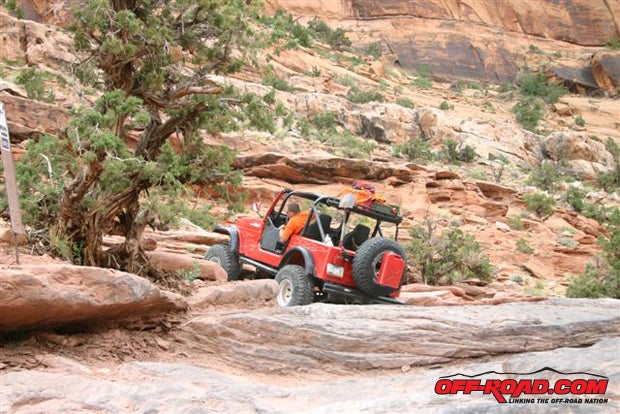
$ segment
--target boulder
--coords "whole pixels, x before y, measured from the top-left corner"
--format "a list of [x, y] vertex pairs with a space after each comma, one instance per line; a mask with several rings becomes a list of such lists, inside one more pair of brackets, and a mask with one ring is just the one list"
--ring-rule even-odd
[[293, 104], [298, 113], [304, 113], [311, 117], [319, 114], [336, 113], [337, 123], [361, 135], [382, 143], [402, 143], [412, 138], [417, 137], [420, 131], [418, 125], [414, 120], [415, 116], [415, 111], [397, 104], [373, 102], [362, 104], [354, 104], [343, 97], [320, 93], [300, 93], [292, 96]]
[[435, 291], [419, 292], [402, 292], [399, 299], [403, 302], [409, 305], [422, 306], [440, 306], [462, 304], [463, 300], [457, 297], [449, 290], [433, 290]]
[[194, 257], [184, 254], [160, 251], [147, 251], [147, 254], [151, 261], [154, 267], [160, 270], [176, 271], [199, 272], [194, 277], [211, 280], [222, 281], [227, 281], [227, 274], [217, 263], [205, 260], [200, 257]]
[[11, 136], [20, 140], [33, 136], [37, 136], [45, 134], [56, 134], [66, 128], [69, 120], [69, 113], [62, 108], [54, 105], [13, 95], [8, 90], [0, 91], [0, 101], [4, 103], [6, 114], [7, 124]]
[[587, 218], [576, 213], [571, 211], [556, 211], [555, 214], [562, 218], [574, 228], [583, 232], [588, 235], [598, 238], [598, 237], [604, 235], [608, 235], [605, 227], [595, 220], [590, 218]]
[[588, 93], [596, 91], [599, 87], [592, 73], [592, 68], [588, 62], [584, 60], [579, 60], [579, 61], [555, 65], [548, 69], [548, 73], [549, 77], [558, 83], [566, 85], [570, 91], [577, 93]]
[[232, 282], [216, 286], [209, 286], [198, 288], [188, 299], [189, 303], [194, 309], [212, 305], [233, 304], [257, 301], [264, 302], [274, 299], [278, 290], [278, 284], [272, 279], [259, 279], [257, 280], [252, 280]]
[[242, 156], [235, 158], [234, 167], [244, 169], [244, 174], [258, 177], [278, 179], [294, 184], [302, 183], [315, 184], [326, 184], [341, 180], [362, 179], [377, 181], [392, 177], [408, 182], [413, 178], [413, 171], [405, 165], [378, 161], [371, 161], [360, 159], [341, 158], [332, 156], [310, 158], [274, 153], [264, 153], [262, 154]]
[[543, 280], [550, 280], [554, 275], [554, 270], [550, 268], [544, 264], [539, 260], [533, 257], [532, 257], [524, 263], [523, 263], [522, 267], [530, 273], [534, 277]]
[[571, 174], [582, 180], [594, 180], [600, 172], [607, 172], [612, 170], [614, 166], [614, 162], [612, 154], [606, 149], [605, 144], [592, 139], [585, 134], [573, 131], [560, 131], [551, 134], [544, 139], [542, 146], [545, 156], [555, 161], [560, 161], [564, 163]]
[[31, 65], [39, 65], [53, 69], [62, 70], [74, 62], [76, 57], [73, 47], [73, 41], [71, 36], [60, 29], [27, 20], [20, 20], [0, 11], [0, 25], [3, 35], [2, 58], [11, 61], [24, 61]]
[[591, 60], [593, 77], [600, 88], [610, 93], [614, 94], [618, 92], [618, 87], [620, 87], [620, 51], [607, 51], [603, 52], [598, 52], [593, 55]]
[[161, 290], [147, 280], [136, 275], [108, 269], [60, 264], [49, 264], [45, 265], [0, 266], [0, 332], [6, 332], [44, 328], [57, 328], [67, 326], [91, 326], [97, 324], [107, 324], [128, 321], [185, 310], [188, 305], [182, 296]]
[[202, 230], [186, 231], [180, 230], [159, 232], [147, 233], [148, 237], [158, 242], [173, 242], [211, 246], [211, 245], [216, 244], [224, 243], [228, 241], [229, 237], [223, 234], [205, 231], [201, 229]]

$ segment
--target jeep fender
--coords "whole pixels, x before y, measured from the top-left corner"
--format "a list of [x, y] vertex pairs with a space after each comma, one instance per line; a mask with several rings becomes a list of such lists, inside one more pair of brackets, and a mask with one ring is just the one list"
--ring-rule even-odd
[[229, 235], [230, 239], [229, 244], [230, 249], [235, 255], [239, 255], [239, 230], [235, 227], [229, 226], [225, 226], [217, 225], [213, 231], [216, 233]]
[[286, 252], [280, 263], [279, 268], [289, 264], [295, 264], [304, 267], [305, 273], [314, 277], [315, 265], [313, 257], [309, 250], [303, 247], [295, 247]]

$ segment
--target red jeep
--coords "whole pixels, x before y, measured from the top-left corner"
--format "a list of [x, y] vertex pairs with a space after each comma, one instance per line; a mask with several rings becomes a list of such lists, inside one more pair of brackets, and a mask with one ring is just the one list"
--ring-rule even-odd
[[[376, 202], [366, 205], [346, 203], [341, 199], [309, 192], [286, 189], [278, 195], [264, 217], [257, 218], [245, 217], [239, 218], [234, 225], [216, 227], [214, 231], [229, 235], [229, 243], [213, 245], [206, 253], [205, 259], [219, 263], [228, 272], [228, 280], [239, 280], [242, 263], [251, 265], [275, 278], [279, 285], [277, 300], [281, 306], [306, 305], [318, 300], [342, 303], [402, 303], [396, 299], [399, 295], [401, 284], [405, 283], [406, 258], [403, 248], [397, 243], [398, 227], [402, 220], [396, 208], [383, 203]], [[293, 235], [285, 245], [279, 242], [279, 227], [287, 223], [286, 204], [294, 202], [311, 212], [301, 233]], [[384, 231], [392, 234], [393, 240], [384, 236]]]

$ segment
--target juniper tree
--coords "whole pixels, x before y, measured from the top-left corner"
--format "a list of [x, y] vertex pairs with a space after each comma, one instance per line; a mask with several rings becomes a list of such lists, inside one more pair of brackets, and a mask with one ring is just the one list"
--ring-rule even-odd
[[[174, 1], [95, 0], [81, 3], [81, 8], [74, 13], [75, 45], [81, 60], [75, 71], [79, 78], [103, 92], [95, 104], [76, 107], [70, 124], [61, 136], [41, 139], [30, 147], [26, 162], [21, 163], [21, 180], [33, 182], [29, 188], [33, 202], [25, 206], [35, 221], [49, 223], [52, 244], [75, 262], [84, 265], [111, 267], [157, 278], [158, 274], [150, 264], [139, 243], [142, 232], [151, 219], [153, 208], [178, 200], [181, 189], [188, 184], [218, 184], [230, 179], [233, 153], [226, 148], [215, 148], [205, 145], [200, 133], [206, 129], [211, 132], [234, 129], [244, 118], [241, 108], [245, 100], [235, 98], [234, 91], [217, 81], [215, 76], [239, 71], [248, 58], [256, 39], [252, 29], [257, 5], [242, 0], [178, 0]], [[102, 248], [103, 234], [118, 234], [124, 237], [123, 243], [106, 250]]]

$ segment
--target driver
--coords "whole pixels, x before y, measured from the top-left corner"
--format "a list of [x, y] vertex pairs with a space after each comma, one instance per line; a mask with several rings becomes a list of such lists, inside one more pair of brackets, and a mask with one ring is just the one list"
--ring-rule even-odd
[[310, 210], [306, 210], [301, 212], [299, 204], [293, 202], [287, 205], [287, 215], [289, 216], [289, 220], [285, 226], [281, 226], [280, 229], [279, 238], [281, 243], [286, 243], [290, 237], [294, 234], [299, 234], [303, 229], [310, 213]]

